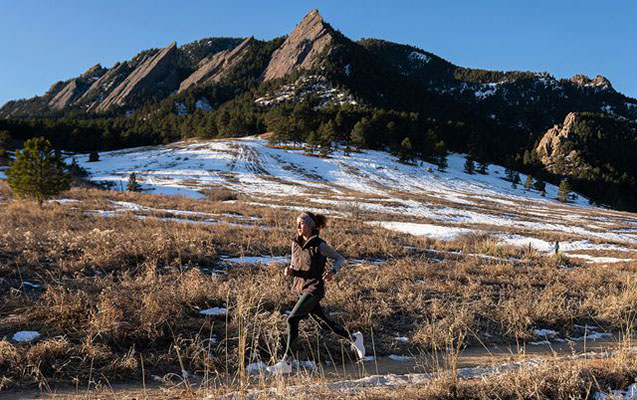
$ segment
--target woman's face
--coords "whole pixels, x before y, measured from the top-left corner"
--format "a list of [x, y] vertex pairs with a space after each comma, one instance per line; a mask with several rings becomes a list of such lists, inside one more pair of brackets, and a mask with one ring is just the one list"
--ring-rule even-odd
[[312, 228], [308, 225], [306, 225], [302, 218], [297, 218], [297, 231], [298, 235], [302, 236], [307, 237], [311, 236]]

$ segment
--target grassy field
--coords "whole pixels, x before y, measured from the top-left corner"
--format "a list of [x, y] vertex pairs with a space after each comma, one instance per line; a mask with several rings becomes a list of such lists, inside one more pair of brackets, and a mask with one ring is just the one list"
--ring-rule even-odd
[[[238, 391], [240, 397], [252, 389], [326, 381], [322, 376], [299, 374], [284, 382], [248, 376], [246, 366], [252, 363], [273, 361], [281, 349], [287, 311], [296, 301], [282, 272], [285, 263], [237, 265], [224, 262], [226, 257], [288, 255], [297, 210], [255, 204], [260, 199], [225, 191], [209, 191], [207, 200], [77, 188], [64, 195], [73, 202], [38, 204], [13, 201], [5, 183], [0, 181], [0, 372], [0, 389], [73, 387], [88, 388], [131, 382], [147, 385], [157, 396], [200, 397], [202, 389], [184, 389], [184, 381], [195, 382], [210, 395]], [[399, 233], [365, 223], [397, 217], [332, 208], [333, 216], [322, 236], [350, 261], [329, 288], [323, 304], [329, 314], [351, 330], [362, 330], [368, 341], [368, 350], [381, 358], [393, 353], [417, 357], [438, 352], [451, 360], [465, 348], [507, 345], [522, 351], [527, 342], [539, 339], [536, 329], [550, 329], [563, 338], [584, 336], [583, 326], [593, 326], [597, 332], [631, 332], [637, 307], [636, 263], [582, 265], [562, 255], [551, 256], [529, 249], [500, 244], [487, 234], [469, 234], [445, 242]], [[485, 380], [460, 381], [441, 376], [424, 385], [400, 388], [400, 398], [582, 398], [598, 389], [594, 385], [628, 385], [637, 370], [629, 351], [601, 362], [556, 360], [541, 368], [522, 368]], [[309, 323], [301, 323], [302, 359], [333, 365], [352, 364], [348, 346]], [[338, 393], [339, 397], [388, 399], [397, 396], [395, 389], [382, 388]], [[299, 398], [334, 398], [328, 383], [295, 395]], [[11, 339], [15, 331], [39, 331], [40, 339], [22, 344]], [[226, 315], [206, 316], [198, 313], [213, 306], [227, 309]], [[160, 380], [171, 392], [154, 387]], [[272, 394], [257, 393], [252, 396], [267, 398]]]

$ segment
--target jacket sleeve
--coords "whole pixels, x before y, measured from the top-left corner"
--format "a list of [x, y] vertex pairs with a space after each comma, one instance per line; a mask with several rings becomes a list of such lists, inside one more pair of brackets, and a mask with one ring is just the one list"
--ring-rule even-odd
[[294, 250], [295, 248], [294, 243], [292, 243], [291, 248], [290, 268], [292, 273], [292, 277], [296, 277], [299, 276], [298, 273], [301, 272], [297, 270], [295, 266], [295, 262], [294, 255], [295, 254]]
[[334, 262], [332, 269], [337, 273], [345, 263], [346, 261], [344, 257], [334, 250], [331, 246], [324, 242], [322, 242], [319, 248], [320, 252], [323, 256], [327, 257], [333, 260]]

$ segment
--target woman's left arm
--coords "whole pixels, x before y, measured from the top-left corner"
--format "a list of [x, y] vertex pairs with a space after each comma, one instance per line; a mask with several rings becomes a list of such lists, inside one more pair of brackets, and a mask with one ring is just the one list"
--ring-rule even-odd
[[324, 242], [322, 242], [319, 248], [320, 252], [322, 255], [331, 259], [334, 261], [332, 271], [334, 273], [338, 272], [345, 263], [345, 258], [333, 249], [331, 246]]

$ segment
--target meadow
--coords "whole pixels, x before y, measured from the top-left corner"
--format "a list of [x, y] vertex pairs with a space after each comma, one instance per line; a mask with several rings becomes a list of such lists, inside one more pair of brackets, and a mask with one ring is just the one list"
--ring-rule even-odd
[[[13, 200], [5, 183], [0, 183], [2, 202], [0, 206], [0, 290], [3, 300], [0, 310], [0, 380], [2, 389], [35, 388], [53, 392], [61, 387], [75, 387], [80, 391], [133, 382], [170, 397], [230, 394], [241, 396], [270, 387], [317, 384], [316, 388], [296, 396], [332, 398], [329, 382], [372, 376], [390, 355], [411, 359], [414, 371], [441, 373], [424, 384], [400, 387], [405, 398], [486, 398], [497, 395], [503, 398], [552, 398], [549, 393], [593, 393], [593, 377], [601, 387], [629, 382], [635, 371], [629, 340], [637, 304], [634, 263], [581, 264], [563, 255], [547, 255], [534, 249], [499, 243], [488, 234], [467, 233], [445, 241], [388, 230], [367, 222], [392, 218], [378, 213], [353, 215], [337, 207], [323, 237], [350, 261], [330, 285], [323, 307], [350, 330], [365, 332], [369, 354], [377, 359], [356, 365], [347, 345], [308, 322], [301, 324], [303, 348], [299, 358], [312, 362], [284, 382], [267, 376], [261, 366], [276, 360], [285, 332], [285, 319], [295, 300], [282, 273], [285, 261], [260, 263], [257, 257], [287, 257], [298, 210], [256, 205], [246, 194], [211, 191], [206, 199], [77, 188], [65, 194], [65, 201], [53, 201], [40, 208], [34, 203]], [[525, 359], [528, 343], [580, 341], [590, 334], [622, 338], [623, 352], [595, 363], [553, 358], [549, 367], [515, 369], [486, 380], [453, 380], [442, 372], [457, 369], [462, 353], [477, 348], [510, 347], [509, 361]], [[375, 385], [366, 390], [339, 392], [341, 396], [391, 398], [395, 390]], [[35, 341], [17, 342], [11, 336], [18, 331], [37, 331], [41, 336]], [[257, 259], [242, 263], [226, 261], [250, 256]], [[200, 312], [211, 308], [222, 311], [208, 317]], [[255, 392], [251, 396], [272, 396], [271, 392]]]

